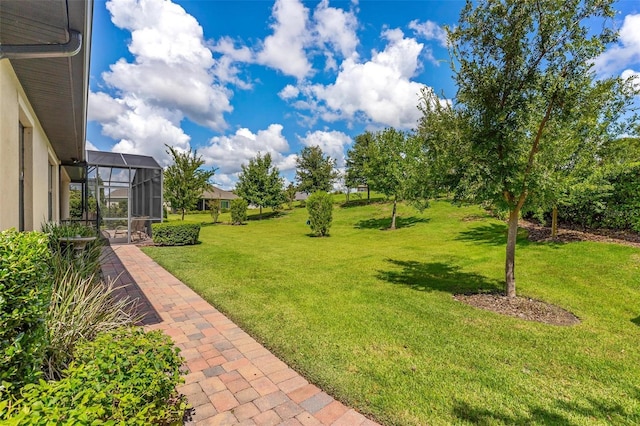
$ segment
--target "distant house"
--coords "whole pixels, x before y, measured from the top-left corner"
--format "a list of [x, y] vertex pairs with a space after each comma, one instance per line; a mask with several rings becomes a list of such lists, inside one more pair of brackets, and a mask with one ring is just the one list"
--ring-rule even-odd
[[307, 199], [309, 195], [305, 192], [296, 192], [295, 195], [294, 200], [297, 201], [303, 201]]
[[198, 203], [198, 210], [202, 211], [209, 210], [208, 202], [209, 200], [220, 199], [222, 209], [229, 209], [232, 200], [240, 198], [232, 192], [223, 190], [214, 186], [211, 190], [204, 191], [201, 198]]

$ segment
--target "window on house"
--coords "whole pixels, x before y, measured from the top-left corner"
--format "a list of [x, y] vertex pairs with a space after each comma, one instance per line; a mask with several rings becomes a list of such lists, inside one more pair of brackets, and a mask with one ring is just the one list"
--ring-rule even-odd
[[25, 228], [25, 198], [24, 194], [25, 166], [25, 127], [19, 122], [19, 171], [18, 169], [19, 177], [18, 199], [19, 217], [19, 230], [24, 232]]

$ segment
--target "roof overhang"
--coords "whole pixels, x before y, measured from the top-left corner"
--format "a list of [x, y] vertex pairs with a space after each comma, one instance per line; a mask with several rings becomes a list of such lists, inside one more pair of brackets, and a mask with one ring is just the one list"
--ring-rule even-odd
[[40, 1], [0, 0], [0, 51], [10, 62], [58, 158], [65, 164], [85, 160], [86, 125], [93, 4], [93, 0], [54, 0]]

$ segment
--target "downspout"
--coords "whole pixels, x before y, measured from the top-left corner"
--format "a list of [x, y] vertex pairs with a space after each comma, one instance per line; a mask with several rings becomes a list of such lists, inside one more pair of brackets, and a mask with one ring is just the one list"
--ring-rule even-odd
[[69, 30], [69, 42], [62, 44], [48, 44], [26, 45], [0, 45], [0, 59], [6, 58], [11, 59], [23, 59], [46, 58], [71, 57], [79, 53], [82, 46], [82, 34], [74, 30]]

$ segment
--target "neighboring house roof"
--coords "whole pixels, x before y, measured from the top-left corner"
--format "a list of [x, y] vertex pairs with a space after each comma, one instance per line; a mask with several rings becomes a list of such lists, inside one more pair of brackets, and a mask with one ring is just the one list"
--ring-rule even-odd
[[309, 195], [307, 193], [303, 192], [297, 192], [296, 191], [294, 200], [297, 201], [302, 201], [307, 199]]
[[0, 58], [8, 58], [58, 158], [64, 163], [85, 160], [86, 120], [93, 7], [93, 0], [59, 0], [37, 1], [0, 0]]
[[212, 199], [231, 200], [239, 198], [236, 194], [232, 193], [233, 192], [223, 190], [214, 186], [211, 190], [204, 191], [202, 197], [204, 199]]

